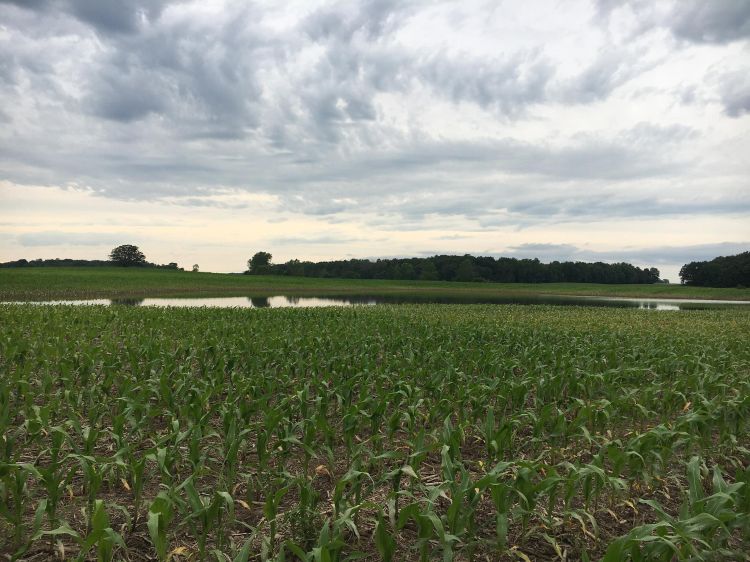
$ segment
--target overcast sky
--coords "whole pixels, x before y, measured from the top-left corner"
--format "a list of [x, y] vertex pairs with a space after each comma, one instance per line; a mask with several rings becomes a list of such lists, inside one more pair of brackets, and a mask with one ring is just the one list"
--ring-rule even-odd
[[675, 282], [681, 263], [750, 249], [750, 0], [520, 1], [439, 1], [288, 2], [109, 0], [0, 0], [0, 260], [45, 257], [105, 258], [114, 244], [137, 243], [149, 260], [214, 271], [240, 271], [256, 250], [271, 251], [274, 260], [406, 256], [451, 253], [630, 262], [657, 267]]

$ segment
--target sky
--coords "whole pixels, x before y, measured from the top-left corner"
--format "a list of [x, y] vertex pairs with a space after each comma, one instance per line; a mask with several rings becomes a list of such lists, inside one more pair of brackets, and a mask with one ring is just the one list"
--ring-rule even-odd
[[274, 262], [451, 254], [533, 257], [543, 260], [622, 261], [657, 268], [674, 282], [683, 263], [750, 250], [750, 0], [432, 1], [259, 2], [207, 0], [0, 0], [0, 260], [64, 257], [104, 259], [116, 244], [137, 244], [150, 261], [223, 272], [244, 270], [247, 259], [259, 250], [272, 252]]

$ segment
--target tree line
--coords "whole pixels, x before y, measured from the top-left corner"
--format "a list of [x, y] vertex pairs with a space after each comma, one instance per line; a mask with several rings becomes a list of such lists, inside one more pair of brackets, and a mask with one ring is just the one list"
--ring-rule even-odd
[[690, 285], [716, 287], [750, 287], [750, 251], [731, 256], [720, 256], [708, 261], [694, 261], [684, 265], [680, 271], [680, 276], [683, 283]]
[[[362, 259], [338, 260], [315, 262], [295, 259], [279, 264], [273, 264], [270, 252], [259, 251], [248, 261], [246, 274], [263, 275], [279, 275], [324, 278], [374, 279], [519, 283], [542, 283], [555, 282], [621, 284], [647, 284], [664, 282], [657, 267], [641, 268], [628, 263], [620, 263], [555, 261], [543, 264], [539, 259], [521, 259], [506, 257], [439, 255], [424, 258]], [[682, 284], [716, 287], [750, 287], [750, 251], [733, 256], [721, 256], [708, 261], [695, 261], [684, 265], [679, 272]], [[0, 263], [0, 268], [31, 267], [102, 267], [116, 265], [127, 267], [141, 267], [184, 271], [177, 263], [159, 264], [148, 262], [138, 247], [133, 245], [121, 245], [111, 251], [108, 260], [54, 259], [17, 260]], [[191, 270], [196, 273], [199, 269], [196, 263]]]
[[513, 283], [539, 283], [554, 282], [624, 284], [644, 284], [661, 282], [659, 269], [653, 268], [640, 268], [627, 263], [608, 264], [601, 262], [590, 263], [582, 262], [559, 262], [543, 263], [538, 259], [529, 259], [481, 257], [469, 255], [439, 255], [423, 258], [403, 258], [370, 260], [362, 259], [339, 260], [318, 262], [293, 260], [280, 264], [271, 264], [271, 254], [259, 251], [248, 263], [248, 274], [281, 275], [326, 278], [415, 280], [434, 281], [463, 281]]
[[[158, 264], [147, 261], [144, 255], [137, 246], [127, 244], [118, 246], [111, 251], [108, 260], [92, 260], [63, 258], [26, 260], [22, 259], [0, 263], [0, 268], [37, 267], [110, 267], [114, 265], [125, 267], [140, 267], [160, 269], [182, 270], [175, 261], [167, 264]], [[197, 272], [197, 264], [192, 269]]]
[[[111, 267], [118, 264], [110, 260], [95, 260], [60, 258], [53, 258], [51, 259], [35, 259], [31, 260], [21, 259], [4, 262], [0, 262], [0, 268], [42, 267]], [[138, 264], [138, 267], [161, 269], [167, 269], [183, 271], [184, 269], [174, 262], [166, 264], [161, 264], [146, 262], [142, 264]]]

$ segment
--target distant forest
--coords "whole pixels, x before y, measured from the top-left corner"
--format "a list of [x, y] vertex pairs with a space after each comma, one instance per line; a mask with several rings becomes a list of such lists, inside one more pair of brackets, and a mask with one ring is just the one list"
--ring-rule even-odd
[[[559, 262], [543, 263], [538, 259], [501, 258], [448, 255], [440, 255], [424, 258], [403, 258], [370, 260], [364, 259], [339, 260], [318, 262], [293, 260], [280, 264], [270, 264], [271, 254], [260, 251], [249, 263], [247, 274], [262, 275], [277, 275], [328, 278], [497, 282], [502, 283], [544, 283], [555, 282], [621, 284], [650, 284], [662, 282], [658, 268], [640, 268], [627, 263], [579, 262]], [[750, 251], [733, 256], [721, 256], [708, 261], [697, 261], [686, 264], [680, 269], [680, 278], [684, 284], [711, 287], [750, 287]], [[22, 259], [0, 263], [0, 268], [39, 267], [111, 267], [115, 263], [111, 260], [55, 259]], [[144, 260], [133, 265], [140, 267], [184, 271], [177, 263], [155, 264]]]
[[680, 271], [680, 277], [685, 284], [699, 286], [722, 287], [750, 287], [750, 251], [733, 256], [720, 256], [709, 261], [691, 262], [683, 266]]
[[444, 255], [424, 258], [382, 259], [374, 261], [358, 259], [318, 262], [293, 260], [280, 264], [269, 264], [251, 268], [247, 273], [329, 278], [413, 280], [466, 281], [512, 283], [535, 283], [558, 282], [620, 284], [648, 284], [661, 282], [659, 269], [653, 268], [640, 268], [627, 263], [608, 264], [601, 262], [592, 263], [578, 262], [559, 262], [543, 263], [536, 259], [526, 259]]
[[[38, 259], [30, 260], [22, 259], [0, 263], [0, 268], [37, 267], [111, 267], [114, 265], [112, 260], [90, 260], [62, 258], [56, 258], [52, 259]], [[161, 264], [157, 264], [149, 262], [138, 263], [139, 267], [162, 269], [182, 270], [177, 263]]]

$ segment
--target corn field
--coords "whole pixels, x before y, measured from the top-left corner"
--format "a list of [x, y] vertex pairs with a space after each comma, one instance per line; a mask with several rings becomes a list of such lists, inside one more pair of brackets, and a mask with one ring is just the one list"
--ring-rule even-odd
[[741, 310], [669, 312], [573, 307], [465, 305], [415, 305], [312, 309], [242, 310], [0, 305], [0, 557], [10, 560], [248, 561], [445, 560], [600, 560], [604, 561], [749, 560], [750, 544], [750, 312]]

